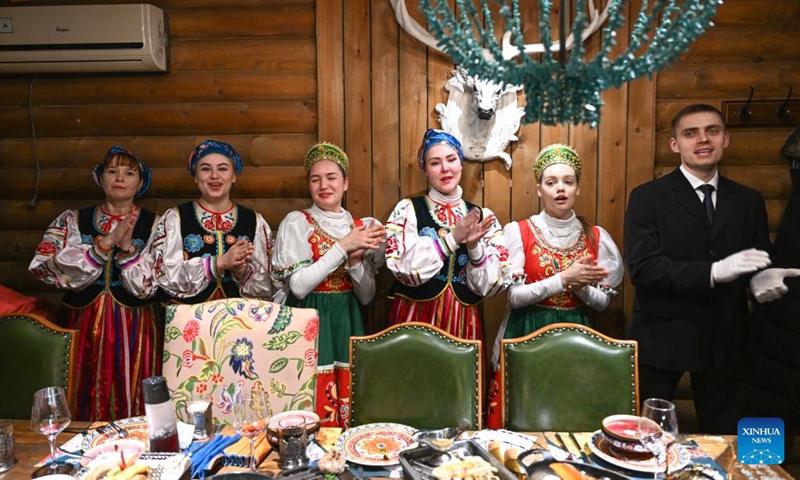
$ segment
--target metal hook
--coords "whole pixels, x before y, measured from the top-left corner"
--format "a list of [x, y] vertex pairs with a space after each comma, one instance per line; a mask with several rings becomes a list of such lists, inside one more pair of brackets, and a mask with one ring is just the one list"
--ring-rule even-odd
[[742, 122], [747, 123], [751, 116], [751, 112], [749, 108], [754, 92], [754, 86], [750, 85], [750, 92], [749, 97], [746, 103], [739, 111], [739, 116]]
[[788, 108], [788, 104], [790, 100], [792, 93], [793, 89], [793, 85], [790, 84], [789, 92], [786, 98], [780, 107], [776, 110], [776, 114], [779, 119], [784, 120], [789, 116], [790, 112]]

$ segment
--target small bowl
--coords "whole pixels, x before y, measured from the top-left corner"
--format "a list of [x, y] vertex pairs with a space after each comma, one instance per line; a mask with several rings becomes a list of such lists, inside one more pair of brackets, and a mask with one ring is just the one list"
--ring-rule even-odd
[[126, 439], [128, 440], [121, 440], [106, 442], [92, 448], [85, 453], [81, 460], [82, 466], [88, 466], [96, 462], [102, 463], [107, 461], [116, 462], [120, 460], [120, 451], [124, 455], [126, 462], [135, 463], [139, 456], [146, 451], [146, 445], [142, 442], [138, 440]]
[[[642, 417], [631, 415], [612, 415], [605, 418], [602, 423], [602, 428], [603, 432], [608, 438], [624, 442], [640, 442], [639, 431], [639, 427]], [[649, 429], [656, 433], [661, 431], [660, 426], [652, 420], [644, 418], [644, 420]]]

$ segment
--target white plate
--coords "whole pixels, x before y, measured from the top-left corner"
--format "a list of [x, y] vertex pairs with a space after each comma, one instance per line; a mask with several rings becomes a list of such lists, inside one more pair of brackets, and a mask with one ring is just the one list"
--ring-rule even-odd
[[[601, 430], [597, 430], [593, 435], [588, 445], [593, 454], [605, 461], [613, 465], [633, 471], [648, 473], [654, 473], [665, 471], [664, 465], [659, 465], [655, 457], [640, 459], [628, 457], [621, 457], [612, 449], [610, 444]], [[669, 471], [674, 472], [684, 467], [690, 463], [691, 457], [688, 451], [682, 446], [678, 444], [669, 449], [668, 457]]]
[[[141, 416], [118, 420], [114, 423], [128, 432], [127, 440], [139, 440], [147, 445], [149, 441], [148, 429], [146, 417]], [[82, 443], [82, 450], [87, 451], [104, 443], [111, 441], [121, 440], [118, 433], [115, 429], [104, 424], [88, 432], [84, 437]]]
[[491, 441], [499, 441], [507, 447], [516, 447], [524, 451], [535, 448], [536, 437], [531, 435], [526, 435], [503, 429], [498, 430], [481, 430], [475, 433], [470, 439], [476, 442], [483, 448], [488, 451], [488, 446]]
[[389, 466], [399, 464], [399, 452], [406, 449], [413, 445], [412, 436], [416, 429], [409, 426], [395, 423], [376, 423], [363, 425], [346, 430], [338, 439], [336, 447], [345, 457], [347, 461], [366, 466]]

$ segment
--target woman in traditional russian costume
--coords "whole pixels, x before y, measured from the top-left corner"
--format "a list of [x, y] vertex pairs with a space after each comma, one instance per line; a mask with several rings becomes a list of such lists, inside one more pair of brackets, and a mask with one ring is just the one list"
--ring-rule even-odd
[[511, 258], [511, 277], [516, 280], [508, 289], [508, 301], [511, 309], [503, 335], [504, 339], [520, 337], [553, 323], [565, 322], [589, 325], [584, 306], [601, 312], [607, 308], [614, 293], [614, 288], [623, 280], [624, 268], [620, 253], [609, 233], [601, 227], [590, 225], [585, 219], [574, 212], [573, 207], [580, 190], [581, 161], [576, 151], [568, 145], [555, 144], [547, 147], [540, 152], [534, 165], [534, 174], [537, 181], [537, 192], [545, 207], [541, 212], [523, 220], [506, 224], [504, 231]]
[[347, 191], [349, 162], [346, 153], [335, 145], [323, 142], [315, 145], [306, 153], [304, 163], [313, 204], [309, 209], [291, 212], [281, 223], [277, 235], [275, 252], [272, 260], [275, 277], [284, 282], [287, 295], [286, 305], [313, 308], [319, 312], [319, 333], [316, 411], [325, 420], [322, 425], [346, 427], [349, 419], [349, 340], [351, 336], [364, 335], [364, 327], [359, 305], [365, 305], [372, 301], [375, 293], [375, 269], [383, 264], [383, 247], [385, 239], [385, 229], [379, 221], [371, 217], [355, 218], [342, 207], [343, 194]]
[[157, 285], [178, 302], [192, 304], [224, 298], [241, 297], [270, 299], [273, 293], [270, 271], [269, 256], [272, 245], [271, 228], [259, 213], [233, 202], [230, 193], [243, 169], [242, 159], [230, 144], [207, 139], [195, 148], [189, 158], [188, 169], [198, 187], [200, 198], [168, 209], [156, 226], [156, 231], [151, 239], [151, 251], [154, 263], [153, 268]]
[[462, 199], [462, 190], [459, 184], [462, 172], [463, 156], [461, 144], [455, 137], [441, 130], [429, 129], [425, 135], [417, 157], [419, 166], [430, 184], [428, 195], [401, 200], [394, 209], [387, 223], [386, 265], [397, 278], [392, 292], [393, 300], [390, 312], [390, 324], [415, 321], [431, 324], [461, 338], [482, 340], [484, 334], [478, 306], [482, 299], [496, 294], [504, 288], [504, 271], [508, 266], [508, 255], [501, 227], [490, 210], [473, 204]]
[[161, 373], [161, 354], [163, 347], [163, 329], [156, 304], [147, 299], [156, 291], [151, 288], [141, 288], [142, 284], [152, 284], [152, 276], [148, 271], [143, 278], [133, 278], [131, 274], [139, 263], [144, 261], [142, 251], [156, 221], [156, 214], [135, 205], [134, 198], [143, 195], [149, 188], [152, 172], [136, 154], [116, 145], [108, 151], [102, 162], [92, 169], [95, 181], [103, 190], [106, 199], [102, 204], [63, 212], [48, 228], [29, 267], [30, 271], [42, 281], [57, 288], [67, 290], [62, 302], [69, 308], [69, 327], [79, 331], [76, 364], [80, 366], [75, 419], [89, 421], [118, 419], [144, 414], [143, 401], [140, 389], [141, 379]]
[[592, 226], [572, 209], [580, 192], [581, 160], [576, 151], [568, 145], [554, 144], [542, 149], [534, 164], [534, 174], [537, 181], [537, 192], [545, 207], [541, 212], [521, 221], [510, 223], [503, 228], [511, 259], [510, 284], [507, 290], [510, 313], [501, 325], [493, 351], [494, 377], [490, 390], [488, 427], [500, 428], [499, 410], [496, 406], [499, 387], [498, 362], [501, 338], [515, 338], [524, 336], [550, 324], [563, 322], [589, 325], [584, 306], [599, 311], [606, 309], [624, 275], [624, 268], [620, 253], [609, 233], [600, 226]]

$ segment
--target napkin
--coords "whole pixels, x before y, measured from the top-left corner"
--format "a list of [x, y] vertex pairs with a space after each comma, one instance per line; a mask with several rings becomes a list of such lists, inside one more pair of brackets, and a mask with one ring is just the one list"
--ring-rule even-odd
[[[223, 461], [224, 465], [244, 467], [249, 466], [250, 460], [250, 440], [243, 436], [239, 441], [227, 447], [224, 451], [224, 457]], [[266, 433], [263, 432], [255, 438], [255, 447], [254, 451], [257, 464], [260, 464], [270, 452], [272, 448], [266, 438]]]
[[237, 442], [242, 438], [237, 434], [232, 436], [218, 435], [195, 450], [189, 453], [192, 459], [191, 478], [197, 478], [204, 479], [206, 471], [211, 463], [224, 453], [224, 449]]

